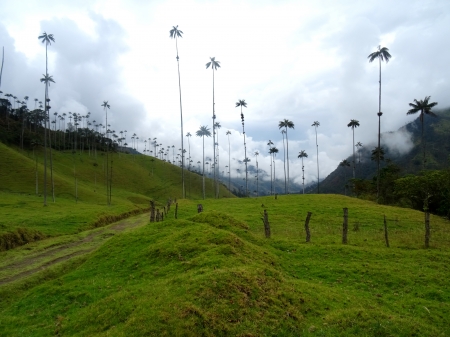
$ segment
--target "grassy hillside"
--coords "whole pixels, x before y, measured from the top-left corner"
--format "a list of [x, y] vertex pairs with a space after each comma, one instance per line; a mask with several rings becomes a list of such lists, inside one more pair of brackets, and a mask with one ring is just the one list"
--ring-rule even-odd
[[[112, 206], [106, 206], [105, 167], [106, 157], [103, 152], [93, 153], [86, 152], [73, 154], [69, 151], [52, 151], [55, 186], [55, 204], [52, 200], [50, 173], [48, 168], [48, 206], [43, 207], [43, 149], [35, 151], [20, 151], [0, 143], [0, 207], [2, 216], [0, 220], [0, 250], [5, 247], [5, 240], [11, 240], [11, 235], [5, 239], [4, 234], [13, 233], [14, 241], [25, 241], [50, 236], [72, 233], [113, 220], [129, 212], [137, 212], [147, 208], [151, 199], [157, 201], [160, 206], [164, 204], [170, 199], [181, 199], [181, 168], [151, 157], [139, 155], [129, 155], [124, 153], [109, 155], [112, 162]], [[202, 196], [202, 185], [201, 176], [186, 171], [186, 197], [200, 199]], [[213, 197], [213, 182], [206, 178], [206, 197]], [[220, 196], [234, 197], [221, 185]], [[38, 176], [38, 192], [36, 195], [36, 160]], [[25, 238], [21, 238], [20, 229], [22, 234], [26, 232]]]
[[[179, 220], [169, 218], [163, 222], [149, 224], [141, 228], [116, 235], [99, 249], [83, 257], [23, 281], [0, 287], [0, 335], [135, 336], [337, 336], [444, 336], [450, 334], [450, 288], [449, 273], [450, 223], [432, 215], [432, 249], [423, 249], [423, 214], [416, 211], [385, 206], [341, 196], [327, 195], [291, 195], [274, 198], [210, 200], [202, 201], [205, 213], [196, 214], [196, 200], [179, 201]], [[342, 207], [349, 207], [349, 245], [341, 245]], [[265, 240], [260, 213], [267, 208], [273, 238]], [[312, 242], [305, 244], [303, 226], [307, 210], [313, 213], [311, 220]], [[385, 248], [382, 228], [384, 214], [388, 220], [391, 248]], [[0, 258], [24, 253], [26, 246], [17, 250], [1, 253]]]

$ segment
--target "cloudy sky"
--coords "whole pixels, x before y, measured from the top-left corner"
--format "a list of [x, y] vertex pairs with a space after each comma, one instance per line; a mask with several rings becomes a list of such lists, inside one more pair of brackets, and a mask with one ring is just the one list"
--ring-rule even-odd
[[[39, 80], [45, 72], [45, 46], [36, 38], [44, 32], [54, 35], [56, 42], [49, 46], [49, 73], [57, 82], [50, 87], [52, 112], [91, 113], [91, 118], [104, 124], [103, 101], [107, 100], [111, 107], [107, 120], [116, 132], [127, 130], [128, 138], [134, 133], [142, 140], [156, 137], [163, 146], [181, 147], [179, 98], [175, 40], [169, 38], [169, 30], [176, 25], [185, 33], [178, 42], [181, 78], [184, 125], [184, 134], [191, 132], [191, 154], [195, 162], [201, 159], [201, 139], [194, 135], [201, 125], [212, 126], [212, 71], [204, 66], [212, 56], [220, 62], [221, 67], [215, 74], [215, 97], [217, 121], [223, 126], [219, 131], [220, 161], [221, 168], [228, 164], [228, 143], [225, 134], [229, 129], [233, 173], [244, 156], [240, 111], [234, 104], [244, 98], [248, 105], [244, 110], [248, 157], [255, 163], [254, 152], [260, 151], [259, 166], [269, 172], [268, 139], [272, 140], [280, 151], [276, 163], [281, 179], [284, 143], [277, 123], [284, 118], [293, 121], [295, 129], [288, 129], [291, 179], [301, 182], [301, 164], [297, 156], [300, 150], [306, 150], [309, 156], [305, 163], [306, 182], [317, 180], [314, 121], [319, 121], [318, 136], [321, 179], [330, 173], [341, 161], [352, 153], [352, 131], [346, 126], [352, 118], [358, 120], [361, 126], [355, 130], [355, 141], [373, 149], [377, 140], [378, 82], [378, 62], [369, 63], [367, 58], [379, 45], [389, 48], [392, 58], [388, 64], [382, 64], [382, 132], [395, 130], [415, 118], [406, 115], [409, 102], [429, 96], [443, 108], [450, 106], [450, 48], [448, 44], [450, 33], [450, 4], [449, 0], [305, 1], [216, 1], [194, 0], [173, 1], [107, 0], [52, 1], [48, 0], [2, 0], [0, 16], [0, 46], [6, 48], [1, 91], [20, 97], [29, 95], [32, 109], [35, 97], [43, 101], [44, 87]], [[408, 149], [408, 135], [384, 139], [400, 150]], [[212, 157], [212, 138], [206, 144], [206, 155]], [[138, 150], [145, 149], [142, 142]]]

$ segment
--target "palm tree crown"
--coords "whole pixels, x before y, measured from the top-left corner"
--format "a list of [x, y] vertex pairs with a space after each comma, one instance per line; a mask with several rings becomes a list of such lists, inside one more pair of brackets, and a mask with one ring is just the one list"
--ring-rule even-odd
[[180, 37], [181, 38], [184, 33], [180, 30], [178, 28], [178, 24], [177, 26], [173, 26], [173, 28], [174, 29], [170, 30], [170, 38], [176, 38]]
[[429, 103], [430, 96], [426, 96], [424, 100], [419, 100], [414, 99], [414, 103], [409, 103], [409, 106], [412, 107], [407, 113], [407, 115], [414, 114], [420, 111], [420, 118], [422, 130], [421, 133], [423, 153], [423, 168], [425, 169], [426, 158], [425, 155], [424, 129], [424, 115], [428, 115], [434, 117], [438, 117], [435, 113], [430, 110], [438, 104], [439, 103], [435, 102]]
[[294, 124], [292, 121], [285, 119], [281, 121], [280, 121], [278, 127], [279, 125], [279, 129], [283, 128], [284, 127], [285, 128], [286, 140], [286, 146], [287, 150], [286, 154], [287, 164], [287, 189], [286, 193], [289, 193], [289, 158], [288, 153], [289, 155], [288, 138], [287, 129], [290, 128], [294, 129]]
[[386, 63], [389, 62], [390, 58], [392, 57], [389, 52], [389, 49], [385, 47], [378, 46], [378, 50], [372, 53], [368, 56], [369, 62], [372, 62], [377, 59], [380, 59], [380, 61], [385, 61]]
[[209, 61], [206, 65], [206, 69], [207, 69], [211, 66], [213, 70], [218, 70], [216, 69], [221, 67], [220, 65], [220, 61], [216, 61], [215, 58], [216, 57], [210, 57], [210, 63]]
[[205, 180], [204, 171], [205, 165], [204, 146], [204, 137], [210, 137], [211, 135], [211, 133], [208, 127], [206, 126], [200, 126], [200, 129], [196, 131], [196, 136], [201, 137], [203, 138], [203, 170], [202, 174], [203, 190], [203, 199], [205, 199]]

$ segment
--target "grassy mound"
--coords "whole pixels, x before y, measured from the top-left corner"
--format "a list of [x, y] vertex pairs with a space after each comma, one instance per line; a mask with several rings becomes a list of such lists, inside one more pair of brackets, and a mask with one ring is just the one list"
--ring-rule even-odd
[[123, 233], [114, 237], [75, 268], [29, 290], [21, 290], [19, 285], [10, 286], [1, 290], [18, 293], [0, 305], [0, 335], [19, 335], [21, 330], [32, 336], [47, 336], [53, 334], [76, 336], [286, 336], [310, 335], [329, 336], [343, 335], [358, 336], [445, 335], [449, 333], [450, 302], [448, 272], [449, 252], [437, 250], [376, 249], [372, 247], [314, 244], [304, 244], [297, 238], [289, 237], [265, 240], [245, 221], [228, 213], [212, 211], [190, 216], [188, 220], [172, 220], [152, 224], [134, 231]]

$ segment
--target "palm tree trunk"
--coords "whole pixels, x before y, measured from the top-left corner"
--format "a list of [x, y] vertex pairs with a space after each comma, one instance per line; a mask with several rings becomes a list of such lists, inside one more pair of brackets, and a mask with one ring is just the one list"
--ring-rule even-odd
[[[216, 168], [215, 165], [216, 157], [215, 135], [216, 137], [215, 124], [215, 117], [216, 119], [215, 112], [215, 105], [214, 86], [214, 67], [212, 64], [213, 80], [213, 115], [212, 119], [213, 127], [213, 158], [214, 168], [214, 172], [213, 176], [215, 189], [216, 189]], [[214, 192], [215, 198], [216, 196], [216, 192]]]
[[282, 134], [283, 138], [283, 146], [284, 156], [283, 160], [284, 168], [285, 184], [285, 194], [287, 194], [287, 188], [286, 171], [286, 156], [285, 143], [284, 134]]
[[205, 166], [204, 149], [204, 135], [203, 138], [203, 166], [202, 181], [203, 199], [205, 199]]
[[381, 151], [380, 143], [381, 131], [381, 114], [382, 116], [381, 107], [381, 59], [382, 58], [378, 57], [379, 61], [379, 110], [378, 115], [379, 119], [378, 128], [378, 146], [377, 167], [377, 204], [379, 201], [380, 181], [380, 163], [381, 157], [380, 159]]
[[317, 187], [317, 191], [318, 195], [320, 193], [319, 188], [319, 164], [318, 149], [317, 132], [317, 126], [315, 127], [316, 135], [316, 144], [317, 160], [317, 176], [318, 180]]
[[421, 117], [421, 129], [422, 127], [421, 134], [421, 139], [423, 151], [423, 170], [425, 170], [426, 154], [425, 150], [424, 133], [424, 117], [423, 112], [422, 110]]
[[183, 121], [182, 108], [181, 87], [180, 73], [179, 66], [179, 60], [177, 44], [177, 34], [175, 34], [176, 45], [177, 55], [178, 75], [179, 81], [179, 86], [180, 106], [180, 110], [181, 130], [181, 143], [182, 155], [181, 153], [182, 159], [182, 198], [185, 198], [185, 186], [184, 165], [184, 144], [183, 139], [184, 135], [183, 130]]
[[354, 127], [352, 127], [353, 131], [353, 141], [352, 145], [353, 151], [353, 179], [355, 179], [355, 149], [354, 134]]
[[286, 128], [286, 148], [287, 152], [286, 150], [287, 164], [287, 192], [289, 195], [289, 165], [288, 148], [288, 140], [287, 125]]

